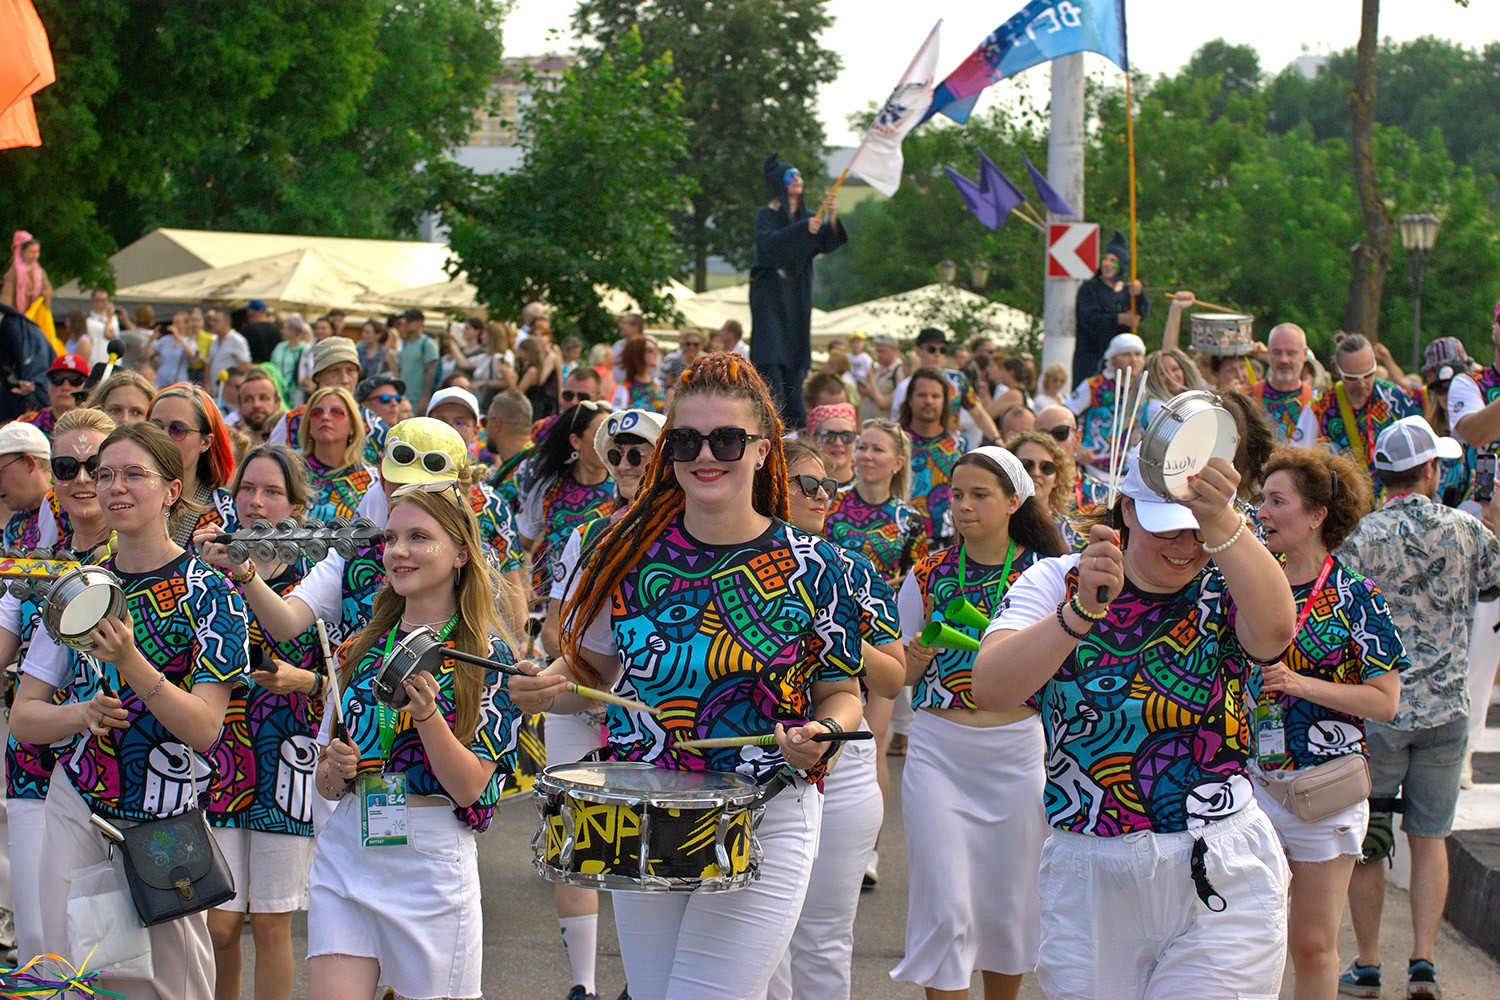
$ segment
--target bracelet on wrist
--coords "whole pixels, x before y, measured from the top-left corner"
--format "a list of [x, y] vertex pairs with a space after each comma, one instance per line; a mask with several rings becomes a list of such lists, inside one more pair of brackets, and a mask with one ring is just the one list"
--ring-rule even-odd
[[438, 714], [438, 710], [435, 705], [430, 713], [419, 719], [412, 719], [415, 724], [425, 723]]
[[229, 580], [238, 587], [247, 584], [255, 578], [256, 572], [253, 565], [248, 565], [243, 575], [230, 572], [228, 575]]
[[819, 724], [823, 726], [832, 733], [843, 733], [844, 730], [840, 724], [830, 717], [817, 720]]
[[141, 696], [141, 700], [143, 703], [148, 701], [157, 694], [166, 682], [165, 674], [159, 672], [157, 682], [148, 692]]
[[1107, 608], [1097, 613], [1092, 613], [1085, 609], [1082, 605], [1076, 592], [1070, 598], [1068, 602], [1071, 608], [1082, 618], [1090, 622], [1098, 622], [1103, 620], [1108, 614]]
[[1064, 601], [1060, 601], [1055, 610], [1055, 616], [1059, 625], [1065, 633], [1076, 641], [1081, 642], [1087, 638], [1087, 633], [1075, 631], [1066, 621], [1064, 614], [1064, 608], [1068, 606], [1068, 602]]
[[1204, 552], [1212, 557], [1225, 551], [1238, 541], [1243, 534], [1246, 528], [1247, 522], [1245, 518], [1241, 517], [1239, 525], [1232, 535], [1224, 542], [1215, 546], [1204, 546]]

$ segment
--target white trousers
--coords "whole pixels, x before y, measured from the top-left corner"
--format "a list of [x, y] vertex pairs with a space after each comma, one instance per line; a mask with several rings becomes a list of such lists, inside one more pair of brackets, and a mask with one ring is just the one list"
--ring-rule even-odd
[[1486, 725], [1491, 690], [1500, 661], [1500, 635], [1494, 628], [1500, 621], [1500, 600], [1476, 604], [1468, 654], [1470, 706], [1469, 719], [1469, 745], [1471, 749], [1476, 746]]
[[[46, 846], [46, 862], [39, 871], [43, 932], [43, 950], [81, 962], [84, 956], [69, 955], [67, 936], [67, 902], [75, 871], [106, 861], [105, 840], [90, 823], [88, 808], [59, 766], [53, 774], [45, 806], [43, 842]], [[122, 994], [129, 1000], [203, 1000], [214, 995], [215, 963], [205, 910], [195, 914], [149, 928], [154, 975], [151, 981], [104, 978], [103, 988]], [[114, 820], [116, 826], [126, 828], [135, 824]], [[114, 865], [121, 865], [119, 851], [114, 852]]]
[[876, 779], [876, 754], [882, 752], [872, 741], [848, 743], [824, 783], [823, 819], [818, 854], [810, 875], [806, 897], [793, 936], [767, 990], [767, 1000], [848, 1000], [851, 990], [852, 935], [864, 874], [872, 859], [883, 816], [884, 803]]
[[38, 799], [6, 799], [5, 806], [9, 830], [8, 838], [12, 870], [12, 889], [18, 963], [23, 965], [30, 958], [42, 953], [42, 927], [40, 885], [41, 851], [45, 818], [45, 801]]
[[613, 891], [612, 898], [625, 971], [633, 1000], [758, 1000], [765, 995], [768, 982], [793, 933], [817, 853], [823, 803], [818, 789], [798, 779], [769, 801], [757, 833], [763, 853], [759, 879], [744, 888], [727, 892], [663, 893]]
[[[1054, 830], [1043, 851], [1041, 877], [1043, 936], [1037, 976], [1048, 1000], [1274, 1000], [1280, 992], [1286, 953], [1288, 867], [1271, 821], [1253, 801], [1237, 813], [1193, 831], [1165, 834], [1143, 832], [1105, 838]], [[1224, 905], [1217, 913], [1200, 899], [1190, 873], [1195, 836], [1205, 841], [1207, 876]]]

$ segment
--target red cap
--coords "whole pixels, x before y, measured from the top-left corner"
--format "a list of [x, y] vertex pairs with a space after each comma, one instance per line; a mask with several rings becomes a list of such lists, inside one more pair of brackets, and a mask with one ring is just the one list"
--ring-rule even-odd
[[48, 369], [48, 374], [60, 372], [72, 372], [86, 376], [90, 374], [91, 370], [90, 366], [85, 358], [77, 354], [61, 354]]

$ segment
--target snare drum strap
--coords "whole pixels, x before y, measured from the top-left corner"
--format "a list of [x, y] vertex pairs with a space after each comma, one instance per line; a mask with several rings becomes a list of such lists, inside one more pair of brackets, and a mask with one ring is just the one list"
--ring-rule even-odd
[[[1361, 432], [1355, 420], [1342, 380], [1334, 385], [1336, 399], [1347, 437], [1353, 450], [1356, 440], [1360, 457], [1367, 469], [1371, 464], [1370, 450], [1373, 446], [1373, 440], [1366, 440], [1366, 435]], [[1373, 420], [1369, 418], [1367, 409], [1367, 423], [1373, 424]], [[1370, 437], [1373, 439], [1373, 426], [1370, 426]]]

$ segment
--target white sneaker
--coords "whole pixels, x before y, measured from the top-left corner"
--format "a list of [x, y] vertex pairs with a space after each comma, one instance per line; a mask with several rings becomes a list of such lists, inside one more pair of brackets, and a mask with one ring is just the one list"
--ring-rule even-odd
[[872, 852], [871, 860], [864, 874], [862, 882], [862, 889], [866, 890], [874, 888], [878, 883], [878, 852]]

